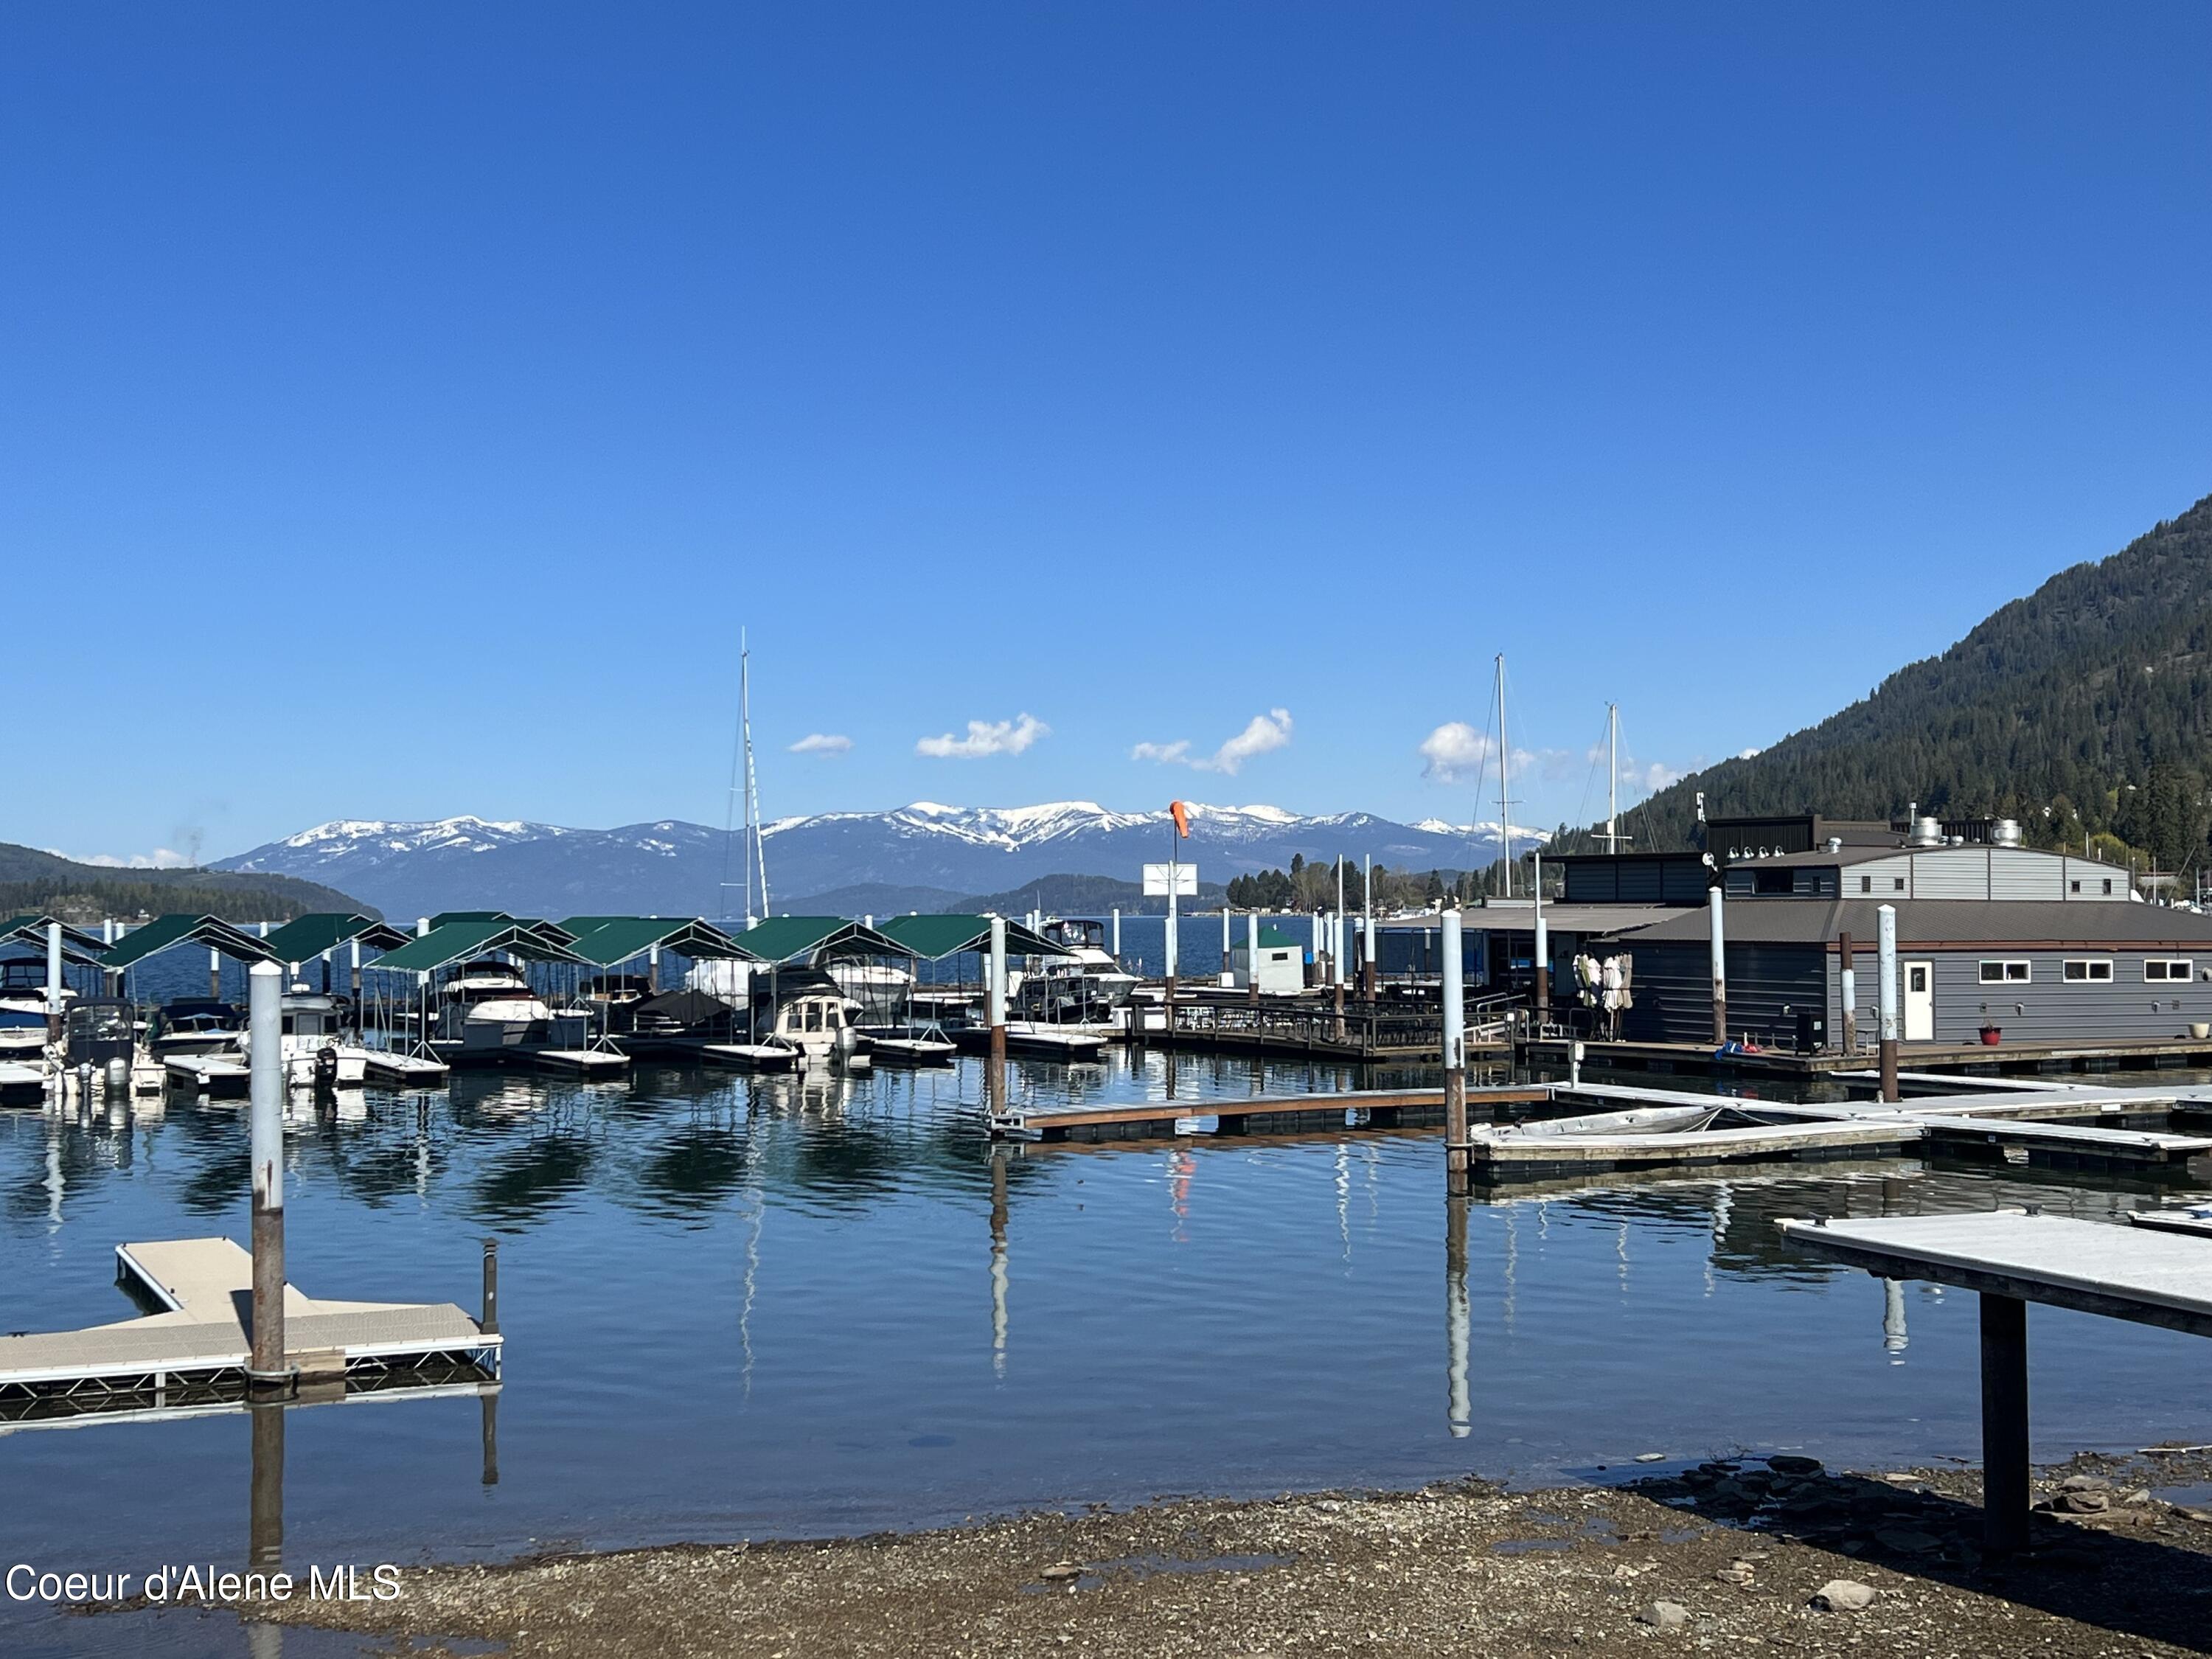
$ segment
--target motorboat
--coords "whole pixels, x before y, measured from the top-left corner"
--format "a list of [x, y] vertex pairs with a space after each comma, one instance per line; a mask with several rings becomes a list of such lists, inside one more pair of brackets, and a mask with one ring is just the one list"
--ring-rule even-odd
[[1041, 933], [1068, 954], [1042, 958], [1040, 967], [1020, 975], [1012, 990], [1013, 1011], [1030, 1021], [1075, 1024], [1105, 1024], [1112, 1023], [1116, 1010], [1127, 1002], [1140, 982], [1136, 975], [1127, 973], [1105, 947], [1105, 924], [1090, 919], [1054, 919], [1045, 923]]
[[533, 988], [520, 969], [500, 958], [481, 958], [465, 963], [441, 988], [436, 1036], [432, 1045], [441, 1058], [459, 1064], [495, 1064], [523, 1060], [544, 1050], [581, 1051], [588, 1043], [592, 1017], [588, 1008], [556, 1010]]
[[794, 1048], [810, 1063], [859, 1052], [858, 1006], [828, 972], [817, 969], [785, 969], [772, 975], [755, 975], [752, 1009], [753, 1041], [757, 1043], [777, 1044]]
[[245, 1019], [241, 1011], [231, 1004], [206, 999], [179, 999], [165, 1005], [157, 1012], [148, 1046], [154, 1060], [165, 1065], [172, 1059], [188, 1056], [243, 1054]]
[[297, 984], [282, 1000], [282, 1042], [286, 1078], [289, 1087], [359, 1087], [366, 1081], [368, 1051], [344, 1042], [347, 1009], [337, 997], [309, 992]]
[[[0, 963], [0, 1062], [34, 1060], [40, 1055], [47, 1040], [48, 1018], [44, 963], [33, 960], [15, 960]], [[64, 1006], [71, 995], [64, 990]]]

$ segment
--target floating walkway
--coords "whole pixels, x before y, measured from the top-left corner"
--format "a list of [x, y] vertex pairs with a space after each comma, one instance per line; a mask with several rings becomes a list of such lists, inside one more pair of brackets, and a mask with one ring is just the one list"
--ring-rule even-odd
[[[245, 1397], [251, 1346], [252, 1257], [233, 1240], [216, 1237], [122, 1244], [117, 1248], [118, 1284], [156, 1311], [135, 1318], [69, 1332], [0, 1337], [0, 1421], [224, 1401]], [[503, 1338], [453, 1304], [339, 1301], [310, 1298], [287, 1284], [283, 1307], [288, 1359], [304, 1381], [369, 1386], [400, 1373], [444, 1372], [453, 1381], [497, 1379]]]
[[[1902, 1056], [1917, 1073], [1946, 1075], [2212, 1067], [2212, 1041], [2179, 1038], [2160, 1040], [2007, 1042], [1999, 1044], [1912, 1042], [1904, 1045]], [[1781, 1048], [1718, 1051], [1711, 1042], [1627, 1042], [1582, 1039], [1583, 1066], [1628, 1070], [1784, 1078], [1804, 1081], [1862, 1073], [1874, 1056], [1867, 1050], [1801, 1053]], [[1565, 1037], [1536, 1037], [1520, 1042], [1516, 1051], [1524, 1064], [1565, 1068], [1570, 1064], [1573, 1041]]]
[[530, 1060], [537, 1068], [561, 1074], [599, 1079], [617, 1076], [628, 1070], [632, 1063], [629, 1056], [620, 1052], [603, 1049], [546, 1049], [532, 1052]]
[[[1013, 1111], [993, 1127], [994, 1134], [1052, 1143], [1170, 1138], [1197, 1120], [1213, 1119], [1219, 1135], [1307, 1133], [1352, 1127], [1393, 1129], [1443, 1123], [1445, 1101], [1442, 1090], [1339, 1092], [1273, 1097], [1152, 1101], [1134, 1103]], [[1550, 1103], [1556, 1085], [1468, 1089], [1469, 1111]]]
[[421, 1088], [439, 1086], [447, 1082], [451, 1068], [441, 1060], [383, 1049], [369, 1048], [362, 1050], [367, 1080], [392, 1086]]

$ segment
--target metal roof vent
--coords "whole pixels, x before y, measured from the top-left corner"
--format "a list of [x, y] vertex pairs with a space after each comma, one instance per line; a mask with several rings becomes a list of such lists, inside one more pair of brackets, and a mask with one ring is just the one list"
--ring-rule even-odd
[[1944, 840], [1938, 820], [1931, 817], [1916, 817], [1912, 821], [1912, 828], [1908, 841], [1908, 846], [1918, 848], [1930, 848], [1943, 845]]
[[2018, 821], [2011, 818], [2000, 818], [1996, 821], [1993, 830], [1993, 843], [2000, 847], [2016, 848], [2021, 845], [2022, 836]]
[[1831, 836], [1827, 840], [1827, 850], [1830, 854], [1839, 854], [1843, 844], [1841, 836]]

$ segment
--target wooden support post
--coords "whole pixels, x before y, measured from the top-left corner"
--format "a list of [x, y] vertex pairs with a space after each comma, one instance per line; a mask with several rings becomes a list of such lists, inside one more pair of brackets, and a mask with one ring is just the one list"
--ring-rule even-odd
[[282, 968], [265, 960], [253, 963], [249, 972], [249, 1024], [252, 1300], [252, 1340], [247, 1373], [249, 1384], [257, 1390], [289, 1389], [293, 1378], [287, 1361], [284, 1325], [285, 1261], [283, 1182], [283, 1110], [285, 1091], [281, 1030]]
[[492, 1238], [485, 1238], [482, 1246], [482, 1285], [480, 1327], [485, 1334], [499, 1334], [497, 1241]]
[[1469, 1146], [1465, 1073], [1464, 1002], [1462, 913], [1455, 902], [1448, 902], [1441, 915], [1441, 988], [1443, 1023], [1443, 1058], [1447, 1121], [1446, 1148], [1447, 1188], [1450, 1194], [1464, 1194], [1468, 1186]]
[[2031, 1497], [2026, 1304], [2018, 1298], [1985, 1291], [1979, 1295], [1984, 1491], [1984, 1549], [1990, 1555], [2014, 1554], [2027, 1548]]

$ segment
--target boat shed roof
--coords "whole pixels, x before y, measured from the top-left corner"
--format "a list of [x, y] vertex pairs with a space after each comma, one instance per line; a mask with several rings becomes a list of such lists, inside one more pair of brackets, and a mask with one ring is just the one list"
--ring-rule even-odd
[[[896, 942], [900, 951], [924, 960], [938, 960], [966, 951], [987, 951], [989, 948], [992, 917], [981, 915], [914, 915], [888, 918], [879, 930]], [[1009, 954], [1065, 956], [1074, 954], [1066, 946], [1056, 944], [1016, 921], [1007, 920], [1005, 924]]]
[[382, 921], [356, 913], [322, 913], [299, 916], [269, 934], [264, 942], [278, 960], [292, 964], [309, 961], [339, 945], [354, 940], [378, 951], [392, 951], [411, 937], [404, 931]]
[[[27, 914], [0, 921], [0, 946], [23, 944], [34, 945], [42, 954], [46, 948], [49, 927], [58, 923], [59, 919], [44, 915]], [[100, 963], [108, 946], [98, 938], [69, 924], [58, 923], [62, 929], [64, 961], [78, 965], [95, 965]]]
[[529, 927], [544, 936], [565, 943], [572, 942], [576, 933], [571, 926], [538, 919], [517, 917], [501, 910], [441, 912], [428, 919], [432, 930], [453, 923], [496, 922], [511, 923]]
[[[2047, 945], [2054, 948], [2212, 950], [2212, 915], [2147, 903], [2056, 900], [2025, 901], [1899, 899], [1888, 901], [1896, 912], [1899, 944], [1922, 948]], [[1852, 934], [1856, 948], [1872, 949], [1877, 938], [1879, 902], [1870, 899], [1750, 901], [1726, 905], [1723, 927], [1729, 942], [1832, 945], [1844, 931]], [[1645, 927], [1625, 929], [1617, 936], [1621, 943], [1708, 941], [1710, 922], [1704, 911], [1694, 909]]]
[[748, 954], [763, 962], [787, 962], [795, 957], [824, 953], [839, 956], [913, 956], [910, 948], [872, 927], [845, 918], [779, 915], [764, 918], [735, 938]]
[[711, 923], [697, 919], [625, 917], [570, 917], [562, 926], [576, 935], [569, 948], [582, 959], [605, 968], [642, 956], [656, 946], [694, 960], [732, 959], [758, 960], [753, 951]]
[[457, 921], [438, 927], [385, 954], [367, 967], [379, 971], [431, 972], [482, 956], [502, 952], [532, 962], [556, 962], [583, 965], [586, 960], [568, 949], [568, 940], [550, 936], [537, 923], [508, 919], [501, 921]]
[[248, 963], [278, 959], [264, 940], [246, 933], [227, 921], [215, 916], [178, 914], [163, 915], [129, 933], [101, 956], [102, 965], [111, 970], [126, 968], [161, 951], [185, 943], [203, 945], [231, 959]]

